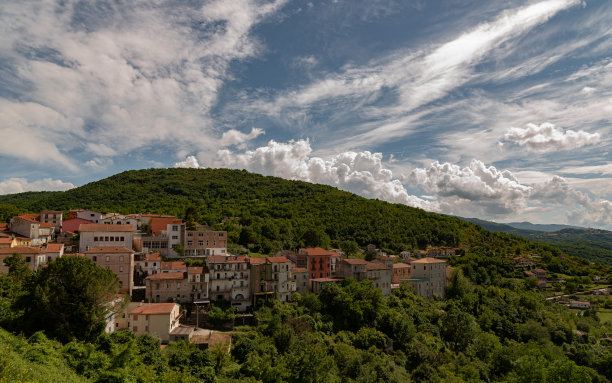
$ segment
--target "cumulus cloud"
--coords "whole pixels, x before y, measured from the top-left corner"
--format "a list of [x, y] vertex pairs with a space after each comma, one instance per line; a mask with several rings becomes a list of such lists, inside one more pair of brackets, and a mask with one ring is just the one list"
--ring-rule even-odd
[[568, 222], [573, 225], [604, 228], [608, 229], [612, 228], [612, 202], [604, 199], [593, 199], [587, 194], [573, 188], [569, 184], [563, 177], [555, 176], [553, 178], [541, 184], [535, 185], [531, 198], [534, 202], [538, 202], [546, 204], [553, 204], [565, 206], [569, 206], [571, 210], [567, 214]]
[[243, 146], [247, 142], [265, 133], [264, 129], [253, 128], [250, 133], [244, 133], [238, 130], [231, 129], [223, 133], [221, 139], [220, 144], [223, 146], [227, 146], [238, 145], [239, 147]]
[[210, 110], [217, 102], [218, 91], [230, 77], [229, 63], [258, 55], [261, 50], [260, 43], [250, 35], [252, 28], [282, 7], [286, 0], [280, 0], [261, 3], [255, 0], [188, 2], [159, 1], [154, 3], [142, 0], [123, 2], [102, 1], [98, 2], [68, 1], [58, 2], [36, 1], [27, 2], [3, 1], [0, 22], [3, 28], [0, 50], [4, 65], [0, 69], [7, 90], [0, 97], [1, 135], [29, 145], [15, 145], [13, 141], [0, 140], [0, 154], [41, 163], [50, 158], [75, 171], [74, 161], [68, 159], [68, 150], [73, 154], [80, 149], [96, 156], [111, 156], [160, 144], [191, 149], [206, 147], [210, 150], [217, 148], [218, 132], [211, 123]]
[[[326, 159], [312, 155], [312, 149], [309, 140], [294, 140], [284, 143], [271, 140], [267, 145], [256, 149], [237, 152], [227, 149], [218, 150], [216, 166], [243, 169], [262, 174], [276, 176], [288, 179], [331, 185], [369, 198], [378, 198], [389, 202], [400, 203], [433, 211], [440, 210], [437, 201], [430, 201], [409, 194], [400, 180], [393, 175], [392, 171], [384, 166], [381, 153], [361, 152], [343, 152]], [[182, 163], [197, 164], [196, 159], [191, 157]]]
[[507, 141], [512, 142], [538, 152], [546, 152], [575, 149], [586, 145], [598, 143], [600, 140], [600, 133], [590, 133], [583, 131], [564, 130], [556, 127], [550, 123], [543, 123], [539, 125], [528, 123], [525, 128], [510, 127], [503, 138]]
[[483, 162], [473, 159], [467, 167], [462, 168], [456, 164], [433, 162], [428, 168], [417, 168], [412, 170], [409, 175], [409, 179], [424, 187], [426, 191], [447, 198], [446, 204], [448, 209], [454, 209], [466, 204], [478, 209], [482, 209], [488, 215], [498, 215], [519, 212], [525, 208], [532, 188], [522, 184], [507, 170], [501, 171], [492, 166], [487, 167]]
[[196, 157], [194, 156], [189, 156], [183, 161], [174, 163], [174, 168], [199, 168], [200, 166], [198, 161]]
[[24, 178], [10, 178], [0, 182], [0, 195], [19, 193], [30, 191], [63, 191], [71, 189], [75, 187], [72, 183], [55, 180], [48, 178], [31, 182]]

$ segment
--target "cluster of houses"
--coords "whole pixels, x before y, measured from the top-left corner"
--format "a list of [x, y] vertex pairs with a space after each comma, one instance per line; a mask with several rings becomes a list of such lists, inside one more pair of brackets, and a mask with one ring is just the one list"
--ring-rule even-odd
[[[326, 284], [334, 283], [350, 277], [358, 281], [369, 280], [386, 296], [401, 283], [410, 283], [417, 294], [427, 298], [444, 294], [450, 270], [445, 260], [455, 250], [444, 248], [432, 248], [422, 252], [403, 252], [399, 256], [387, 255], [370, 245], [367, 250], [379, 255], [371, 261], [346, 257], [339, 249], [306, 248], [295, 251], [283, 250], [269, 257], [234, 256], [227, 251], [227, 233], [201, 225], [189, 227], [177, 217], [146, 214], [104, 214], [89, 210], [71, 210], [64, 221], [62, 211], [43, 211], [39, 214], [24, 214], [13, 217], [8, 224], [0, 224], [0, 274], [8, 272], [4, 259], [15, 253], [21, 254], [32, 270], [43, 267], [52, 260], [66, 255], [87, 257], [101, 267], [112, 270], [118, 277], [120, 292], [131, 295], [134, 289], [144, 289], [145, 304], [136, 302], [121, 317], [109, 319], [107, 331], [128, 328], [137, 333], [144, 332], [155, 334], [163, 340], [171, 340], [170, 333], [178, 337], [189, 332], [179, 327], [177, 303], [205, 304], [214, 301], [227, 301], [239, 312], [249, 311], [262, 299], [273, 297], [289, 302], [294, 294], [319, 293]], [[205, 259], [205, 266], [192, 267], [181, 261], [182, 257]]]

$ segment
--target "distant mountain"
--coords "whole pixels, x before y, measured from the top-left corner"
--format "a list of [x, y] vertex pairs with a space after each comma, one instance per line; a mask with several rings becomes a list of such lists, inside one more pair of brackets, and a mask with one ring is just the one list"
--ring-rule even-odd
[[[539, 242], [553, 245], [561, 249], [569, 255], [584, 258], [596, 262], [612, 265], [612, 232], [604, 230], [574, 227], [566, 225], [558, 225], [554, 224], [546, 225], [538, 225], [527, 222], [502, 224], [473, 218], [461, 218], [467, 221], [476, 224], [489, 231], [500, 232], [517, 235], [521, 237]], [[550, 231], [542, 230], [547, 227]]]
[[535, 224], [528, 222], [512, 222], [504, 224], [518, 229], [525, 230], [535, 231], [552, 232], [559, 231], [565, 229], [581, 229], [578, 227], [569, 225], [553, 224]]

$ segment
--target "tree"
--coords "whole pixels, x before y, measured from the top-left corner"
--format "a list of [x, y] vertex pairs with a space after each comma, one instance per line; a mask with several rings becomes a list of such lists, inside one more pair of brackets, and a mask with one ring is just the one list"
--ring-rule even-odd
[[26, 276], [28, 276], [31, 272], [27, 264], [23, 258], [20, 254], [14, 253], [13, 255], [5, 259], [4, 263], [8, 266], [9, 270], [8, 274], [16, 280], [20, 282], [24, 280]]
[[188, 206], [185, 212], [184, 220], [186, 225], [186, 229], [189, 230], [196, 230], [197, 228], [197, 223], [199, 219], [198, 213], [195, 207], [193, 206]]
[[74, 339], [93, 341], [101, 334], [105, 326], [106, 317], [115, 309], [112, 302], [116, 295], [119, 283], [117, 276], [110, 270], [100, 268], [92, 261], [86, 258], [78, 256], [65, 256], [58, 259], [36, 273], [26, 284], [26, 293], [16, 302], [16, 306], [24, 310], [23, 317], [23, 330], [32, 333], [39, 330], [44, 330], [47, 335], [64, 342]]

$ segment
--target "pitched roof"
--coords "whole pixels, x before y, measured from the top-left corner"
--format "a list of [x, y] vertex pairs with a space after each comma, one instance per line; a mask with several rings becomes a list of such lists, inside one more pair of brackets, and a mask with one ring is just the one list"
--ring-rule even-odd
[[289, 259], [283, 256], [279, 256], [281, 257], [269, 257], [265, 258], [271, 263], [287, 263], [291, 262]]
[[134, 251], [129, 249], [125, 247], [117, 246], [102, 246], [100, 247], [92, 247], [84, 253], [89, 254], [111, 253], [134, 253]]
[[172, 224], [177, 220], [173, 217], [152, 217], [149, 224], [152, 234], [157, 235], [161, 235], [162, 231], [166, 231], [167, 229], [167, 225]]
[[119, 225], [103, 224], [81, 224], [78, 231], [85, 232], [134, 232], [133, 225], [125, 225], [117, 224]]
[[45, 227], [49, 228], [57, 226], [54, 224], [42, 222], [38, 224], [40, 224], [40, 227]]
[[145, 279], [148, 280], [180, 280], [184, 279], [184, 273], [182, 272], [170, 272], [168, 273], [159, 273], [147, 276]]
[[369, 263], [366, 265], [366, 269], [367, 271], [374, 270], [390, 270], [392, 269], [388, 267], [381, 263]]
[[46, 253], [39, 247], [19, 246], [15, 247], [9, 248], [0, 248], [0, 255], [12, 254], [16, 253], [19, 254], [42, 254]]
[[59, 252], [64, 248], [64, 244], [52, 243], [47, 243], [46, 247], [48, 252]]
[[292, 267], [292, 272], [295, 273], [306, 273], [308, 272], [307, 268], [302, 268], [294, 267], [293, 269]]
[[314, 248], [304, 248], [300, 249], [300, 253], [305, 252], [307, 255], [312, 256], [317, 256], [336, 255], [336, 253], [328, 251], [322, 248], [318, 247]]
[[64, 212], [60, 211], [46, 210], [42, 210], [41, 213], [48, 214], [61, 214]]
[[141, 306], [136, 307], [129, 315], [151, 315], [170, 314], [174, 310], [177, 305], [176, 303], [148, 303]]
[[177, 270], [186, 269], [187, 267], [185, 263], [186, 262], [177, 261], [173, 261], [175, 262], [162, 262], [161, 265], [161, 269], [164, 270]]
[[242, 256], [227, 256], [216, 255], [212, 256], [208, 256], [207, 259], [207, 263], [244, 263], [249, 261], [248, 258], [250, 257]]
[[187, 270], [188, 274], [203, 274], [204, 272], [204, 267], [188, 267]]
[[265, 264], [266, 262], [266, 258], [262, 257], [249, 257], [248, 260], [249, 263], [252, 264]]
[[6, 237], [0, 237], [0, 244], [11, 244], [13, 240], [12, 238]]
[[36, 223], [41, 223], [33, 217], [32, 218], [32, 214], [27, 214], [29, 215], [23, 214], [21, 215], [16, 216], [13, 218], [18, 218], [29, 222]]
[[424, 259], [419, 259], [411, 262], [420, 264], [425, 263], [425, 264], [440, 263], [446, 263], [446, 261], [438, 259], [432, 258], [422, 258]]
[[161, 258], [160, 253], [150, 253], [145, 256], [145, 261], [161, 261]]

